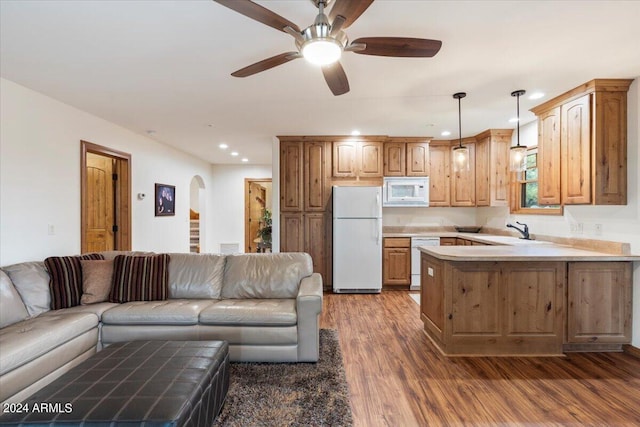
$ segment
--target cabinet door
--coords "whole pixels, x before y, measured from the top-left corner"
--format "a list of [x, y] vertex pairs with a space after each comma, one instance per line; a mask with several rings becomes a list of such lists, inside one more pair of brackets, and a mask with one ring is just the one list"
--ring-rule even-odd
[[338, 178], [350, 177], [354, 178], [357, 176], [356, 163], [359, 141], [335, 141], [332, 146], [332, 176]]
[[280, 248], [281, 252], [301, 252], [305, 251], [304, 242], [304, 228], [303, 219], [304, 215], [301, 213], [282, 213], [280, 217], [280, 225], [281, 231], [280, 236]]
[[305, 211], [317, 211], [324, 212], [327, 208], [329, 200], [329, 191], [327, 175], [328, 159], [325, 143], [321, 142], [308, 142], [304, 144], [304, 207]]
[[593, 130], [593, 137], [595, 142], [594, 153], [594, 163], [596, 170], [592, 172], [592, 182], [595, 204], [627, 205], [627, 92], [608, 92], [604, 91], [595, 93], [595, 122], [592, 118]]
[[445, 320], [445, 307], [444, 264], [437, 259], [421, 253], [421, 303], [420, 305], [421, 315], [426, 329], [441, 342], [443, 341], [443, 335]]
[[455, 237], [441, 237], [440, 240], [440, 246], [456, 246], [457, 240]]
[[490, 157], [490, 145], [491, 137], [487, 137], [480, 140], [476, 143], [475, 157], [476, 175], [476, 202], [477, 206], [490, 206], [491, 197], [490, 186], [490, 174], [491, 170]]
[[475, 206], [476, 202], [475, 195], [475, 144], [471, 143], [466, 143], [464, 144], [469, 150], [469, 169], [465, 171], [454, 172], [452, 175], [451, 184], [451, 206]]
[[304, 251], [311, 255], [313, 262], [314, 272], [320, 273], [323, 277], [323, 281], [327, 276], [327, 266], [326, 262], [327, 258], [326, 231], [325, 213], [308, 213], [304, 215]]
[[590, 105], [591, 95], [586, 95], [561, 106], [561, 178], [562, 200], [563, 204], [591, 204], [591, 142]]
[[541, 114], [538, 118], [538, 150], [537, 157], [538, 179], [538, 203], [541, 205], [558, 205], [561, 203], [560, 188], [560, 156], [561, 152], [560, 133], [560, 106]]
[[[511, 140], [511, 134], [507, 135], [498, 135], [492, 136], [489, 145], [489, 158], [488, 163], [490, 172], [489, 181], [489, 190], [490, 194], [489, 203], [490, 206], [509, 206], [509, 184], [510, 180], [509, 163]], [[476, 177], [479, 171], [476, 168]]]
[[567, 330], [569, 343], [618, 343], [622, 344], [630, 342], [631, 337], [632, 271], [630, 262], [569, 262], [568, 267], [568, 319]]
[[450, 206], [451, 195], [450, 190], [450, 144], [436, 145], [430, 144], [429, 148], [430, 172], [430, 191], [429, 196], [430, 202], [430, 206], [435, 207]]
[[280, 212], [298, 212], [303, 210], [303, 144], [300, 142], [280, 142]]
[[421, 142], [408, 142], [406, 145], [406, 176], [429, 176], [429, 143]]
[[358, 152], [359, 157], [358, 172], [358, 176], [361, 178], [379, 178], [383, 176], [383, 143], [378, 141], [360, 141], [360, 148]]
[[410, 285], [411, 277], [410, 248], [383, 248], [383, 285]]
[[384, 145], [384, 176], [405, 176], [406, 170], [405, 171], [406, 157], [406, 144], [403, 142], [386, 142]]

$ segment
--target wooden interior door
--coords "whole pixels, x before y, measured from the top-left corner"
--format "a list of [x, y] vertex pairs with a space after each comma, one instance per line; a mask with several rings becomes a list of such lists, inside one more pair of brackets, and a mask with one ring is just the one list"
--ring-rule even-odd
[[131, 180], [131, 155], [120, 151], [81, 140], [81, 181], [81, 253], [108, 250], [131, 250]]
[[87, 153], [86, 162], [86, 188], [87, 216], [86, 243], [88, 252], [94, 252], [114, 250], [115, 246], [115, 192], [114, 179], [115, 159], [92, 153]]
[[265, 183], [270, 183], [271, 179], [263, 179], [255, 180], [247, 179], [245, 183], [245, 253], [256, 252], [258, 243], [254, 241], [258, 238], [257, 234], [261, 226], [260, 220], [267, 205], [267, 189]]

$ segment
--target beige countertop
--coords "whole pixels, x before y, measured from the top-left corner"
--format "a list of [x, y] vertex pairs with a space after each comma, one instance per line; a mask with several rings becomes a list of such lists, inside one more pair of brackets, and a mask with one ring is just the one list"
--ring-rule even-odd
[[553, 243], [540, 240], [525, 240], [515, 237], [494, 235], [478, 233], [465, 233], [441, 231], [436, 231], [432, 232], [404, 233], [383, 233], [383, 237], [387, 238], [400, 237], [444, 237], [461, 238], [491, 245], [535, 245], [544, 244], [548, 245]]
[[522, 244], [511, 246], [505, 244], [492, 246], [425, 246], [419, 247], [419, 251], [440, 259], [450, 261], [640, 261], [640, 256], [632, 255], [618, 255], [580, 249], [548, 243], [550, 244]]

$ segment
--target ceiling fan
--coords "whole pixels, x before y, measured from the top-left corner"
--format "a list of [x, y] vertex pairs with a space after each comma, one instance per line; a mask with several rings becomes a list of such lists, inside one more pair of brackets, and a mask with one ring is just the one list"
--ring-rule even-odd
[[[272, 68], [302, 57], [315, 64], [321, 66], [324, 77], [332, 93], [337, 96], [349, 92], [349, 83], [345, 72], [339, 61], [342, 52], [354, 52], [359, 54], [394, 57], [433, 57], [440, 50], [442, 42], [438, 40], [396, 37], [369, 37], [357, 39], [350, 43], [347, 36], [343, 30], [355, 22], [374, 0], [310, 0], [320, 10], [313, 24], [302, 30], [295, 24], [266, 8], [250, 0], [213, 0], [241, 14], [271, 27], [289, 34], [294, 37], [297, 51], [286, 52], [263, 60], [233, 72], [231, 75], [235, 77], [246, 77]], [[334, 3], [327, 18], [325, 9], [330, 3]]]

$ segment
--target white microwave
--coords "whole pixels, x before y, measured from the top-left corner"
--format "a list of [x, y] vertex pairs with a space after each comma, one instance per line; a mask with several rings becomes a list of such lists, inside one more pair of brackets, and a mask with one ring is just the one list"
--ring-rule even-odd
[[385, 177], [383, 189], [383, 207], [429, 207], [429, 177]]

